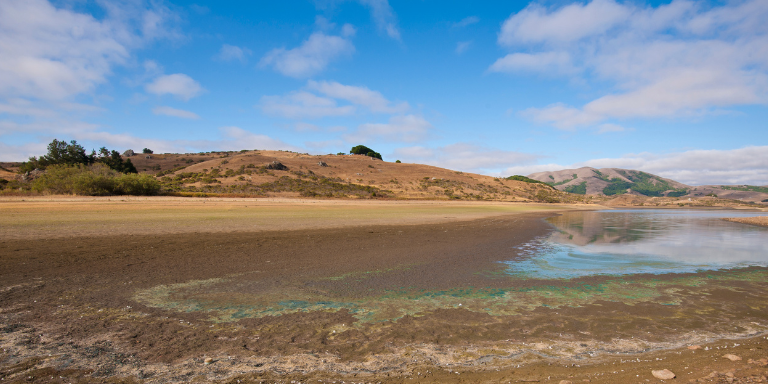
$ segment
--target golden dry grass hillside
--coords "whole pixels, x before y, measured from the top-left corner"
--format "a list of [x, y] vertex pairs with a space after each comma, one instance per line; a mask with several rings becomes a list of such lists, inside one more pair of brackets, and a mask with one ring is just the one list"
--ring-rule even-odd
[[[557, 202], [587, 202], [590, 198], [557, 191], [548, 186], [450, 170], [429, 165], [387, 162], [360, 155], [312, 155], [286, 151], [266, 151], [219, 152], [196, 154], [179, 154], [137, 155], [130, 158], [140, 172], [153, 174], [163, 183], [165, 191], [172, 193], [199, 193], [252, 196], [297, 197], [384, 198], [409, 199], [438, 199]], [[286, 169], [274, 169], [273, 162], [281, 163]]]

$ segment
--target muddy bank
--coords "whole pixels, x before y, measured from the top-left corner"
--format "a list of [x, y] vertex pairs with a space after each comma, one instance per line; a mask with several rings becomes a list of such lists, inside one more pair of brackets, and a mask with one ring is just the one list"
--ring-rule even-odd
[[[636, 276], [624, 279], [597, 277], [560, 281], [510, 279], [501, 260], [517, 258], [519, 246], [552, 230], [540, 213], [421, 225], [379, 225], [288, 231], [107, 236], [0, 241], [0, 316], [2, 320], [0, 370], [3, 381], [31, 379], [46, 383], [61, 375], [85, 382], [140, 380], [148, 382], [187, 382], [191, 380], [313, 382], [332, 380], [400, 382], [414, 378], [429, 382], [488, 382], [580, 378], [607, 383], [631, 371], [643, 383], [659, 360], [682, 376], [685, 365], [693, 379], [718, 371], [758, 378], [763, 368], [746, 360], [764, 358], [764, 332], [768, 328], [767, 275], [765, 268], [669, 276]], [[741, 340], [726, 345], [744, 356], [742, 363], [719, 359], [716, 352], [686, 350], [691, 343], [724, 348], [723, 337]]]
[[757, 216], [759, 217], [737, 218], [729, 218], [723, 219], [727, 221], [753, 225], [762, 226], [768, 226], [768, 217], [764, 216]]

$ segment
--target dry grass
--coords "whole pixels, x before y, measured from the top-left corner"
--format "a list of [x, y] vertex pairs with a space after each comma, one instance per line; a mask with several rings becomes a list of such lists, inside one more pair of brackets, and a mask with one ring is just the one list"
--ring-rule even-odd
[[[555, 191], [550, 193], [549, 187], [476, 174], [466, 173], [427, 165], [387, 162], [356, 155], [311, 155], [282, 151], [242, 151], [195, 155], [193, 163], [188, 164], [181, 159], [189, 160], [194, 156], [179, 154], [153, 155], [151, 160], [139, 155], [132, 160], [141, 173], [145, 169], [158, 169], [166, 171], [188, 166], [163, 175], [168, 177], [166, 183], [181, 173], [196, 174], [217, 172], [216, 183], [196, 182], [183, 184], [183, 189], [206, 192], [243, 194], [251, 190], [258, 192], [251, 195], [266, 195], [273, 197], [294, 197], [302, 193], [307, 194], [307, 188], [292, 190], [280, 188], [254, 188], [265, 183], [277, 183], [282, 177], [309, 180], [313, 177], [332, 181], [340, 185], [347, 184], [376, 188], [386, 197], [403, 199], [480, 200], [507, 201], [546, 201], [540, 199], [542, 190], [555, 195], [556, 200], [565, 202], [569, 199], [584, 199], [577, 195], [569, 195]], [[288, 167], [288, 171], [272, 170], [261, 173], [258, 169], [274, 161], [279, 161]], [[336, 197], [343, 194], [353, 198], [355, 194], [338, 190], [330, 194]], [[324, 196], [326, 191], [320, 191], [319, 195]], [[320, 161], [328, 165], [320, 166]], [[224, 176], [230, 170], [230, 176]]]
[[123, 197], [101, 198], [85, 197], [0, 197], [0, 224], [5, 239], [27, 239], [78, 236], [103, 236], [123, 234], [131, 235], [207, 232], [252, 232], [278, 230], [309, 229], [366, 225], [420, 224], [467, 220], [508, 214], [585, 208], [577, 206], [542, 204], [516, 204], [493, 202], [470, 202], [347, 200], [225, 198]]

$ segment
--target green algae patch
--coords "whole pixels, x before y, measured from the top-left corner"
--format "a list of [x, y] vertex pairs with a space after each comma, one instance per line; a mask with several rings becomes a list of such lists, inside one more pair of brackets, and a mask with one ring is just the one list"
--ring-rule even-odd
[[[616, 303], [632, 306], [643, 303], [664, 306], [679, 306], [691, 297], [707, 296], [715, 291], [764, 296], [768, 290], [764, 282], [768, 280], [768, 270], [751, 268], [744, 270], [723, 271], [678, 276], [622, 278], [606, 278], [601, 281], [582, 282], [578, 280], [546, 281], [546, 285], [538, 281], [527, 282], [510, 277], [509, 286], [488, 288], [460, 287], [444, 290], [414, 290], [406, 288], [380, 291], [376, 294], [354, 298], [311, 289], [311, 281], [305, 281], [264, 284], [259, 273], [242, 274], [215, 279], [189, 281], [184, 283], [164, 285], [137, 291], [133, 297], [137, 302], [152, 307], [182, 312], [204, 312], [209, 314], [209, 320], [216, 322], [230, 322], [245, 318], [256, 318], [306, 312], [347, 310], [361, 323], [377, 323], [397, 320], [406, 316], [420, 317], [442, 309], [458, 309], [495, 316], [511, 316], [524, 315], [540, 308], [557, 309], [582, 307], [601, 302]], [[350, 275], [322, 279], [333, 284], [345, 284], [343, 280], [354, 277]], [[363, 272], [355, 277], [369, 275]], [[333, 292], [344, 292], [340, 289]]]
[[323, 280], [337, 281], [350, 280], [361, 281], [368, 278], [388, 273], [395, 271], [399, 271], [408, 270], [415, 264], [410, 264], [412, 265], [403, 266], [396, 268], [391, 268], [375, 270], [368, 271], [354, 272], [347, 273], [340, 275], [328, 277]]

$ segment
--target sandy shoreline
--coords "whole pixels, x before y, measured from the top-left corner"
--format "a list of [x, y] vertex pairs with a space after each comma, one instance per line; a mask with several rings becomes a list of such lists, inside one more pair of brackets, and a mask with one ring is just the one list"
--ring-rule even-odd
[[[60, 227], [55, 236], [33, 219], [5, 219], [0, 228], [15, 236], [0, 238], [0, 345], [0, 375], [5, 383], [32, 377], [39, 382], [56, 382], [48, 378], [63, 376], [67, 381], [98, 382], [131, 378], [151, 383], [200, 381], [243, 382], [326, 382], [336, 380], [375, 382], [512, 382], [527, 381], [656, 382], [649, 369], [670, 368], [683, 380], [698, 379], [718, 370], [711, 381], [725, 379], [728, 371], [738, 380], [757, 380], [766, 372], [761, 363], [748, 363], [766, 357], [766, 270], [755, 268], [735, 274], [719, 273], [664, 278], [639, 276], [633, 280], [590, 278], [571, 281], [511, 281], [503, 276], [502, 260], [516, 257], [515, 248], [552, 230], [541, 218], [568, 207], [496, 205], [461, 205], [380, 203], [356, 205], [308, 203], [282, 207], [251, 201], [192, 202], [181, 210], [159, 201], [155, 207], [101, 201], [96, 206], [77, 200], [33, 203], [1, 202], [0, 209], [24, 216], [24, 212], [49, 211], [47, 217]], [[96, 220], [99, 226], [112, 225], [123, 233], [90, 235], [89, 221], [106, 215], [118, 218]], [[224, 227], [222, 231], [196, 222], [211, 214], [211, 207], [226, 213], [210, 220]], [[244, 224], [260, 220], [267, 224], [254, 230], [235, 230]], [[743, 358], [736, 362], [721, 358], [725, 349]], [[693, 343], [709, 348], [705, 351], [684, 348]], [[263, 211], [253, 212], [244, 206], [258, 204]], [[174, 231], [158, 231], [157, 220]], [[358, 221], [351, 217], [363, 213], [368, 216]]]

